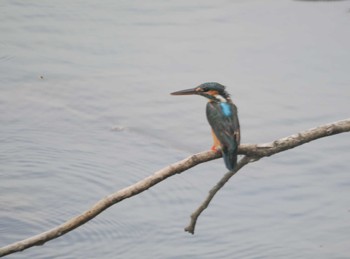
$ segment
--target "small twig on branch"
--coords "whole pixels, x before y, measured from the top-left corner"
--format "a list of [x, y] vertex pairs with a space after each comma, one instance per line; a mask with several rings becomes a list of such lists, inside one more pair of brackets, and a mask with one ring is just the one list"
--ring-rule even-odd
[[[24, 250], [30, 247], [38, 245], [42, 245], [46, 242], [61, 236], [86, 223], [111, 206], [125, 199], [136, 195], [146, 190], [169, 177], [187, 170], [201, 163], [222, 157], [220, 153], [211, 151], [206, 151], [191, 156], [181, 161], [166, 167], [156, 172], [152, 175], [130, 186], [109, 195], [99, 201], [88, 210], [58, 226], [40, 234], [31, 237], [0, 248], [0, 257], [13, 253]], [[284, 138], [275, 141], [270, 143], [253, 145], [249, 144], [240, 145], [238, 153], [255, 160], [266, 156], [270, 156], [276, 153], [293, 148], [319, 138], [350, 131], [350, 119], [340, 121], [325, 125], [312, 129]], [[231, 174], [226, 180], [222, 180], [223, 184], [235, 173]], [[220, 188], [214, 192], [213, 190], [213, 197]], [[242, 166], [245, 164], [241, 161]], [[211, 197], [208, 204], [212, 198]]]
[[191, 217], [190, 223], [184, 230], [192, 234], [194, 234], [194, 232], [197, 220], [201, 213], [206, 209], [213, 198], [220, 189], [225, 185], [227, 181], [241, 169], [244, 165], [248, 164], [251, 160], [257, 161], [247, 156], [244, 156], [237, 164], [233, 170], [226, 173], [221, 179], [209, 192], [207, 197], [206, 198], [196, 210], [192, 213], [190, 219]]

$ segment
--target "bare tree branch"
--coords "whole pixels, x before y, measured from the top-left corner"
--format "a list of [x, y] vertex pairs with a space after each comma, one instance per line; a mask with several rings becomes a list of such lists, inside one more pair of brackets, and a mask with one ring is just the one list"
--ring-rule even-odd
[[[191, 156], [183, 160], [166, 167], [156, 172], [152, 175], [130, 186], [109, 195], [99, 201], [88, 210], [58, 226], [47, 231], [31, 237], [0, 248], [0, 257], [13, 253], [24, 250], [30, 247], [38, 245], [42, 245], [46, 242], [61, 236], [86, 223], [111, 206], [125, 199], [136, 195], [146, 190], [169, 177], [187, 170], [201, 163], [222, 157], [220, 153], [211, 151], [206, 151]], [[276, 153], [293, 148], [319, 138], [350, 131], [350, 119], [347, 119], [318, 127], [265, 144], [248, 144], [240, 145], [238, 153], [246, 155], [240, 162], [235, 172], [244, 165], [249, 162], [266, 156], [270, 156]], [[225, 179], [222, 179], [223, 185], [234, 173], [230, 172]], [[218, 188], [207, 203], [208, 204], [217, 191], [221, 188], [218, 183]]]
[[191, 215], [191, 220], [189, 224], [184, 230], [192, 234], [194, 234], [194, 232], [197, 220], [200, 215], [209, 205], [209, 204], [216, 194], [228, 181], [233, 175], [245, 165], [252, 161], [257, 159], [253, 159], [247, 156], [244, 156], [237, 164], [233, 170], [226, 173], [221, 179], [209, 192], [207, 197], [206, 198], [201, 204]]
[[189, 225], [184, 230], [192, 234], [194, 234], [196, 223], [198, 218], [201, 214], [209, 205], [211, 201], [219, 190], [225, 185], [227, 181], [243, 167], [249, 163], [254, 162], [263, 157], [270, 156], [288, 149], [291, 149], [316, 139], [344, 132], [349, 131], [349, 120], [343, 120], [315, 128], [274, 141], [269, 143], [253, 145], [240, 145], [240, 153], [246, 154], [239, 162], [233, 171], [227, 172], [221, 179], [209, 192], [207, 197], [191, 215]]

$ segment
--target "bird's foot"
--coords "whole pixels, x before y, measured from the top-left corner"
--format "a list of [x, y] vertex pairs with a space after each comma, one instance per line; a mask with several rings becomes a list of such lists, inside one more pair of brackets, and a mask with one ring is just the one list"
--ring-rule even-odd
[[216, 152], [220, 152], [220, 148], [215, 146], [214, 144], [211, 148], [211, 150]]

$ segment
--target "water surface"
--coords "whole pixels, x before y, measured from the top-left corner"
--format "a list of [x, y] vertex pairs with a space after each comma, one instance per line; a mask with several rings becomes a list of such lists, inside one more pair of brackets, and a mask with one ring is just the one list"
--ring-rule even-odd
[[[3, 246], [49, 229], [82, 212], [104, 196], [136, 182], [165, 166], [211, 146], [210, 130], [205, 117], [205, 99], [197, 97], [173, 97], [170, 92], [195, 86], [206, 81], [217, 81], [226, 85], [239, 109], [243, 143], [263, 143], [323, 124], [349, 117], [350, 18], [348, 2], [258, 1], [235, 1], [133, 1], [81, 1], [71, 2], [3, 1], [0, 5], [0, 124], [0, 245]], [[333, 258], [346, 258], [349, 253], [350, 219], [349, 134], [342, 134], [320, 140], [257, 162], [246, 167], [229, 182], [199, 219], [195, 236], [183, 232], [192, 212], [226, 171], [221, 159], [203, 164], [165, 181], [144, 193], [115, 205], [87, 224], [42, 246], [9, 256], [9, 258], [117, 258]]]

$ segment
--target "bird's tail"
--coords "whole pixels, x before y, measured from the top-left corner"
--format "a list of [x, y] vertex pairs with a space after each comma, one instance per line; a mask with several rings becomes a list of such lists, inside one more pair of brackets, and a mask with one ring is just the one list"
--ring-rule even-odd
[[236, 147], [233, 149], [231, 149], [223, 150], [223, 156], [225, 164], [228, 170], [232, 171], [237, 163], [237, 154], [238, 148]]

